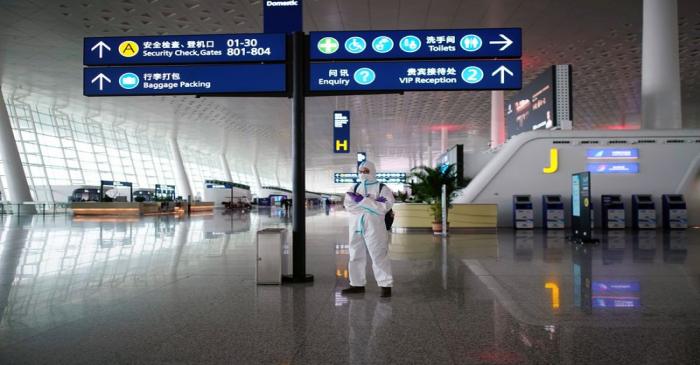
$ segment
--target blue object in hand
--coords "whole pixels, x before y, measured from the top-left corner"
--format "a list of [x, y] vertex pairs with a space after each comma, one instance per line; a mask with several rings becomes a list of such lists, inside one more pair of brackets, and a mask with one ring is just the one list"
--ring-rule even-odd
[[375, 202], [385, 203], [387, 201], [385, 197], [381, 196], [375, 200], [377, 201]]

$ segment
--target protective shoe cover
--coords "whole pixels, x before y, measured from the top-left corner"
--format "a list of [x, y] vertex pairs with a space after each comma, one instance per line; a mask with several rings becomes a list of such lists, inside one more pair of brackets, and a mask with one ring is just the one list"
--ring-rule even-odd
[[365, 291], [365, 287], [363, 286], [351, 286], [340, 291], [344, 295], [349, 294], [360, 293], [364, 293]]
[[380, 297], [385, 298], [391, 297], [391, 287], [381, 287], [381, 292]]
[[[369, 168], [370, 173], [361, 178], [361, 182], [357, 189], [357, 193], [366, 197], [357, 204], [347, 193], [345, 196], [344, 205], [347, 211], [351, 214], [349, 222], [349, 273], [351, 286], [366, 286], [366, 269], [367, 251], [371, 257], [373, 272], [379, 286], [384, 287], [391, 287], [393, 283], [390, 260], [388, 254], [388, 236], [384, 219], [385, 215], [391, 208], [394, 202], [393, 192], [385, 185], [379, 192], [380, 185], [376, 178], [376, 170], [373, 163], [366, 161], [359, 166]], [[376, 199], [380, 196], [385, 198], [386, 202], [377, 202]], [[353, 184], [348, 191], [353, 192], [355, 187]]]

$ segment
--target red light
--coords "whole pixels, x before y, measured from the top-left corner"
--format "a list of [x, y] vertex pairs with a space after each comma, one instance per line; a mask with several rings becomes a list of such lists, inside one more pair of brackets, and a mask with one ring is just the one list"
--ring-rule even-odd
[[610, 130], [637, 130], [641, 129], [640, 125], [636, 124], [625, 124], [623, 125], [612, 125], [604, 126], [603, 129]]
[[448, 132], [451, 132], [461, 130], [465, 128], [465, 126], [463, 125], [451, 124], [442, 124], [438, 125], [432, 125], [429, 127], [430, 131], [437, 132], [439, 132], [443, 130], [443, 129], [447, 129]]

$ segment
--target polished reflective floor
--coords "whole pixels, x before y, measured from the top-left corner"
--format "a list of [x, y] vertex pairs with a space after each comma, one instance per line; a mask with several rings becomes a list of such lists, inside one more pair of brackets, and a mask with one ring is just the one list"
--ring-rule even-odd
[[79, 220], [66, 216], [28, 217], [2, 216], [0, 224], [0, 364], [48, 363], [93, 364], [122, 363], [323, 364], [544, 364], [678, 364], [697, 363], [700, 358], [700, 230], [665, 233], [660, 231], [599, 233], [600, 245], [572, 246], [561, 232], [517, 232], [513, 231], [454, 233], [445, 241], [426, 233], [393, 234], [390, 252], [395, 278], [394, 297], [382, 301], [371, 274], [367, 293], [345, 298], [338, 293], [347, 283], [347, 217], [345, 211], [312, 211], [308, 216], [307, 271], [315, 275], [315, 282], [305, 285], [259, 286], [255, 285], [255, 231], [268, 227], [289, 227], [290, 220], [278, 209], [242, 214], [203, 216], [183, 220], [174, 218]]

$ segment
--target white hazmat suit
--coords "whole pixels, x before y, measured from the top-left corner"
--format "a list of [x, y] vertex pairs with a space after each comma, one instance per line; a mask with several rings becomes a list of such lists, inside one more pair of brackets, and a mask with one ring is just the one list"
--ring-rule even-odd
[[[376, 179], [376, 170], [373, 163], [366, 161], [359, 166], [368, 168], [370, 173], [361, 177], [361, 182], [350, 187], [349, 192], [354, 192], [357, 184], [357, 193], [365, 198], [356, 203], [350, 195], [345, 195], [344, 205], [347, 211], [351, 214], [349, 222], [349, 268], [350, 285], [354, 287], [362, 287], [366, 285], [366, 272], [367, 250], [371, 258], [373, 270], [377, 284], [381, 287], [392, 287], [393, 281], [390, 259], [388, 253], [388, 234], [385, 224], [385, 215], [391, 208], [394, 202], [393, 194], [388, 186], [383, 185], [380, 193], [380, 184]], [[377, 202], [378, 197], [383, 197], [386, 202]]]

